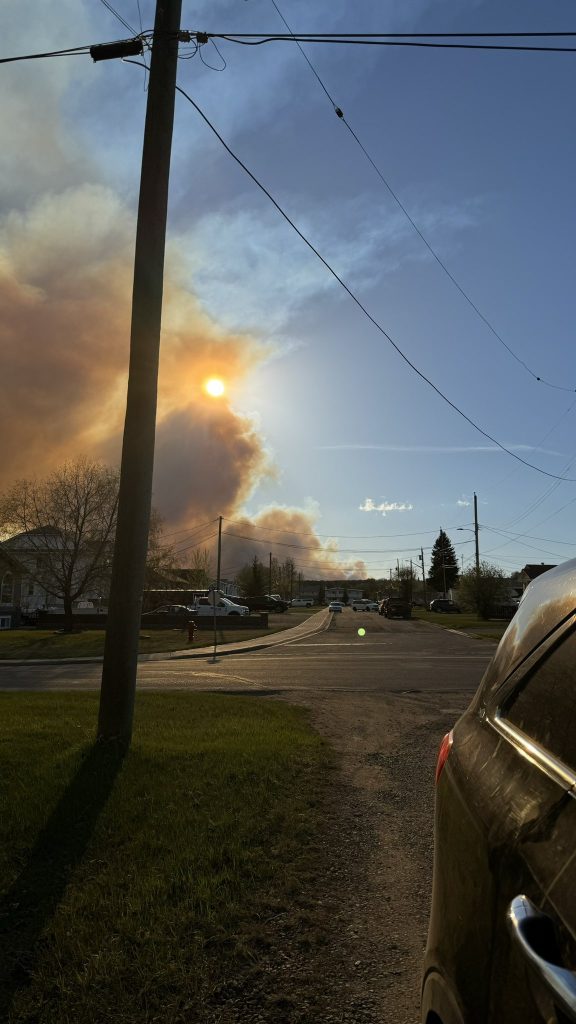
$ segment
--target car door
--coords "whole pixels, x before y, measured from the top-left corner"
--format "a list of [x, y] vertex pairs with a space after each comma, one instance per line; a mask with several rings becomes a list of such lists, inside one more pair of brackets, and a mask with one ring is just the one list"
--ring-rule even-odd
[[495, 1024], [563, 1024], [576, 1018], [576, 632], [573, 619], [549, 636], [496, 693], [487, 717], [501, 738], [494, 759], [493, 799], [495, 812], [489, 837], [488, 855], [495, 884], [489, 1008], [489, 1021]]

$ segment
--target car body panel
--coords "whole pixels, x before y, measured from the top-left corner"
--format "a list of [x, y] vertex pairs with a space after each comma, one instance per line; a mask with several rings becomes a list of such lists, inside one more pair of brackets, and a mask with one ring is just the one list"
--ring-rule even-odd
[[460, 607], [455, 602], [450, 599], [436, 598], [430, 602], [429, 609], [432, 612], [441, 613], [456, 614], [460, 614]]
[[[553, 681], [565, 661], [564, 693], [569, 692], [576, 647], [576, 561], [542, 576], [529, 597], [522, 600], [523, 617], [511, 623], [472, 703], [454, 727], [452, 747], [438, 783], [436, 796], [433, 895], [423, 980], [421, 1020], [444, 1024], [535, 1024], [573, 1020], [576, 1016], [562, 1016], [547, 984], [530, 963], [508, 923], [510, 902], [522, 893], [548, 915], [558, 936], [558, 960], [572, 971], [576, 970], [576, 769], [560, 760], [553, 750], [555, 737], [547, 734], [546, 746], [513, 723], [515, 703], [522, 692], [540, 694], [539, 684], [547, 663]], [[535, 702], [533, 714], [553, 721], [553, 709]], [[576, 717], [561, 729], [576, 728]]]
[[247, 606], [238, 604], [226, 598], [220, 597], [215, 602], [209, 598], [200, 598], [193, 607], [192, 611], [194, 615], [230, 616], [239, 615], [249, 615], [250, 610]]

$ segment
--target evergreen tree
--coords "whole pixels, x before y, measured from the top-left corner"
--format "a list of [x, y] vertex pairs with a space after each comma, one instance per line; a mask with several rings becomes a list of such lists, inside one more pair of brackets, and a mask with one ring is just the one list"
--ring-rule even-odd
[[455, 550], [446, 533], [441, 529], [432, 549], [431, 562], [428, 577], [429, 584], [436, 590], [445, 594], [455, 584], [458, 578], [458, 565]]

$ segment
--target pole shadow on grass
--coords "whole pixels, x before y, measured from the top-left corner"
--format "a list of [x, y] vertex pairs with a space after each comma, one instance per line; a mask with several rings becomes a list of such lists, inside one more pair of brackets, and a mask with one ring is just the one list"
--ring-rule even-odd
[[115, 744], [98, 744], [88, 749], [75, 775], [71, 780], [31, 849], [27, 863], [10, 888], [0, 900], [0, 1021], [6, 1020], [15, 993], [30, 984], [33, 972], [42, 954], [41, 934], [57, 911], [73, 872], [81, 860], [92, 835], [99, 816], [106, 804], [126, 753], [126, 748]]

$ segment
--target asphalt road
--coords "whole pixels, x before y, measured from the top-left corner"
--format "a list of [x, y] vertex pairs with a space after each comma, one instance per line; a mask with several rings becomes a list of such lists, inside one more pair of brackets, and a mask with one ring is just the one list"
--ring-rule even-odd
[[[334, 616], [328, 629], [313, 636], [253, 652], [191, 658], [184, 655], [138, 664], [138, 687], [164, 689], [173, 688], [220, 689], [236, 691], [367, 691], [386, 693], [464, 691], [475, 690], [495, 648], [492, 643], [474, 639], [418, 621], [388, 620], [374, 613], [355, 613], [348, 609]], [[0, 665], [0, 690], [94, 689], [99, 687], [101, 667], [96, 663]], [[365, 629], [365, 636], [358, 635], [358, 629]]]

